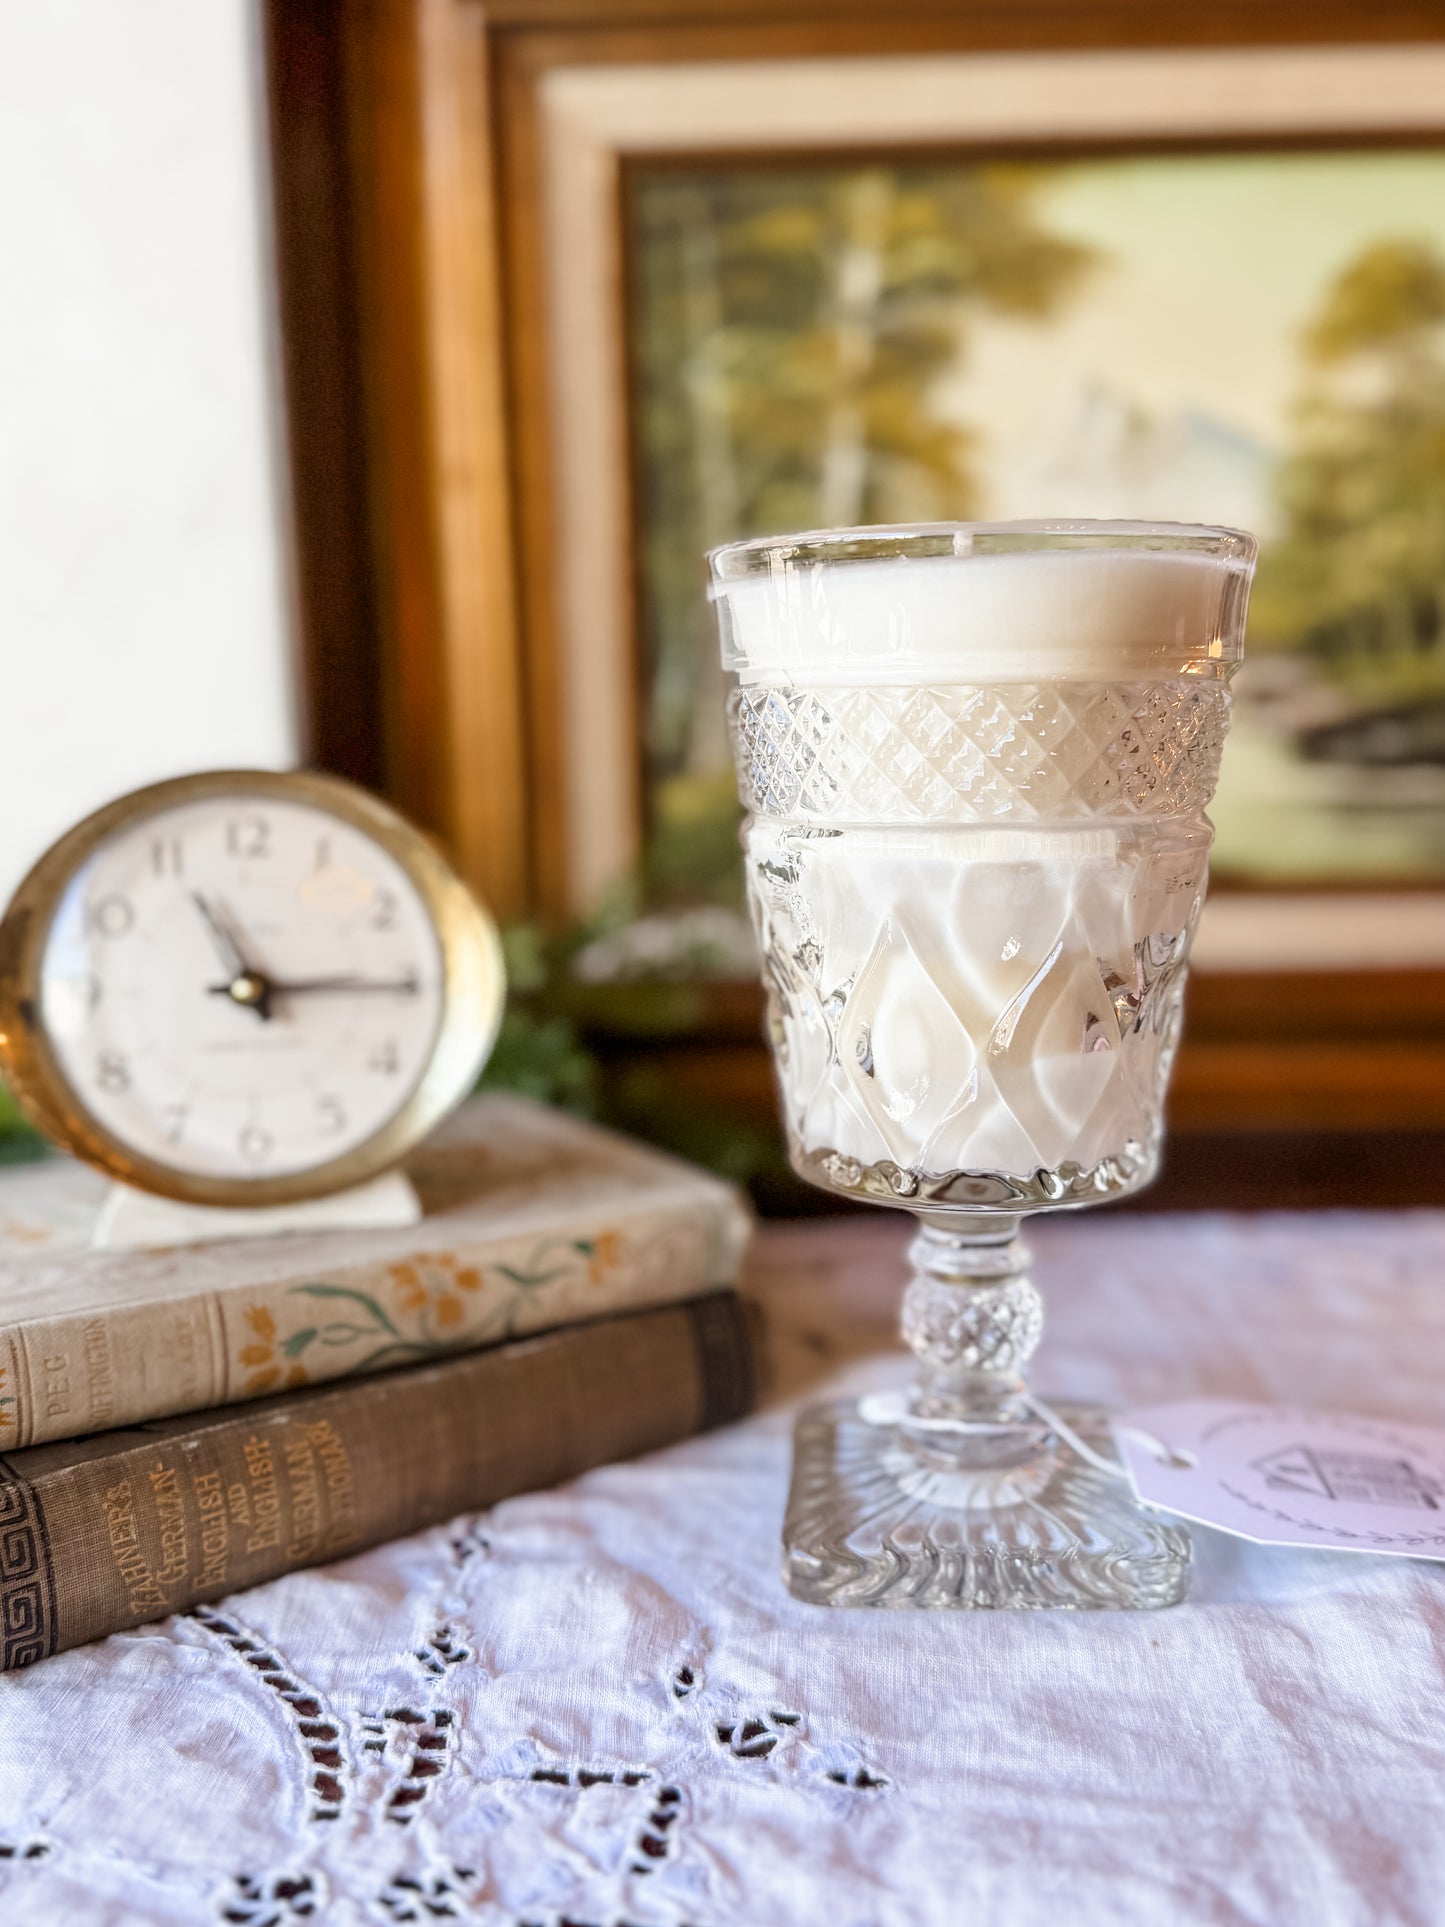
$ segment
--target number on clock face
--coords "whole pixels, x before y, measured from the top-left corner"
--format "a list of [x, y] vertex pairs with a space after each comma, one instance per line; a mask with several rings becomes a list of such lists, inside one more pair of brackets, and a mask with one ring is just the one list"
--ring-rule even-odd
[[442, 1019], [444, 969], [428, 908], [400, 864], [366, 834], [311, 804], [241, 793], [174, 805], [114, 833], [72, 878], [51, 928], [42, 966], [41, 1012], [66, 1079], [94, 1119], [133, 1150], [180, 1171], [219, 1177], [258, 1178], [287, 1175], [330, 1162], [376, 1135], [406, 1104], [429, 1064]]

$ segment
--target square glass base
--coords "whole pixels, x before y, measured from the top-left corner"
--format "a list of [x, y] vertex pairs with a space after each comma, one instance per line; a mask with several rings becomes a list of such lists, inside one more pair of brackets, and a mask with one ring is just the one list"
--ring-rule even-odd
[[[1147, 1609], [1177, 1604], [1187, 1592], [1191, 1545], [1183, 1526], [1136, 1503], [1127, 1482], [1092, 1467], [1041, 1424], [985, 1441], [864, 1418], [857, 1400], [820, 1405], [803, 1413], [796, 1428], [792, 1485], [784, 1525], [784, 1578], [794, 1597], [818, 1605], [898, 1609]], [[1094, 1406], [1062, 1405], [1058, 1416], [1097, 1452], [1115, 1457], [1105, 1412]]]

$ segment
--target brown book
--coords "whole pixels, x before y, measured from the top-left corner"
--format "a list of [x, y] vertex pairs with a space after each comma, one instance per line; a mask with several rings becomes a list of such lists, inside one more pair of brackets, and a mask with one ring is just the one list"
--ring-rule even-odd
[[0, 1455], [0, 1672], [21, 1668], [47, 1655], [413, 1531], [606, 1463], [653, 1450], [744, 1414], [754, 1391], [744, 1307], [730, 1290], [664, 1308], [624, 1314], [479, 1352], [229, 1408]]

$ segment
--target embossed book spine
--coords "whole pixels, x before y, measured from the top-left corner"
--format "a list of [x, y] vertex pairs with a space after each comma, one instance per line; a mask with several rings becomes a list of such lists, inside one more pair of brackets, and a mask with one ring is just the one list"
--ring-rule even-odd
[[451, 1359], [191, 1417], [0, 1456], [0, 1670], [14, 1670], [56, 1652], [410, 1532], [612, 1461], [641, 1454], [741, 1416], [753, 1403], [753, 1374], [746, 1315], [737, 1294], [723, 1291], [667, 1308], [630, 1313]]

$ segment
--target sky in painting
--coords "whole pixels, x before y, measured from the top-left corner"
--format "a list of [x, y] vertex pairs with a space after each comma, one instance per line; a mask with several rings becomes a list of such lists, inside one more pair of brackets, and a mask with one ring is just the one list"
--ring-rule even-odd
[[969, 329], [964, 361], [937, 393], [937, 406], [981, 435], [977, 467], [989, 516], [1122, 515], [1233, 522], [1270, 534], [1270, 468], [1288, 433], [1289, 410], [1301, 383], [1298, 335], [1334, 276], [1369, 243], [1385, 238], [1423, 239], [1445, 252], [1445, 154], [1348, 153], [1133, 158], [1048, 167], [1033, 210], [1041, 226], [1097, 250], [1099, 262], [1055, 319], [1036, 324], [977, 317]]

